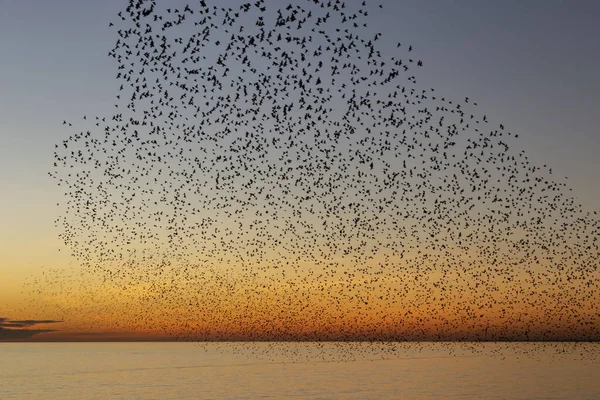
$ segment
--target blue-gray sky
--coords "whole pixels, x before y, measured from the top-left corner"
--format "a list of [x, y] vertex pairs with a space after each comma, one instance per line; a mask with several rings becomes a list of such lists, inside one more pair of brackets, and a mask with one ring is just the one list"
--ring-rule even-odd
[[[462, 99], [467, 96], [479, 103], [479, 108], [492, 122], [501, 123], [520, 135], [521, 146], [535, 163], [551, 166], [557, 176], [567, 176], [574, 194], [588, 210], [600, 208], [600, 187], [597, 176], [600, 169], [600, 134], [596, 119], [600, 89], [600, 29], [597, 23], [600, 7], [597, 1], [399, 1], [383, 0], [383, 12], [374, 6], [371, 16], [392, 50], [397, 41], [413, 45], [416, 56], [425, 63], [417, 75], [420, 84], [450, 98]], [[0, 141], [0, 309], [0, 315], [21, 316], [12, 313], [19, 298], [20, 286], [26, 276], [38, 273], [41, 265], [61, 266], [70, 260], [56, 250], [60, 247], [53, 221], [59, 213], [56, 203], [62, 200], [61, 192], [47, 173], [52, 167], [54, 146], [73, 133], [64, 129], [63, 120], [73, 120], [85, 115], [110, 115], [117, 86], [115, 61], [107, 56], [117, 37], [109, 23], [124, 6], [126, 0], [4, 0], [0, 17]]]

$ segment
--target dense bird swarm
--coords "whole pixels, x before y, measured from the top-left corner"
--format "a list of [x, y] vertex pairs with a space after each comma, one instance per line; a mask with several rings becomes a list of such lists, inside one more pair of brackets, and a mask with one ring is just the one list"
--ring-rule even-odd
[[[599, 222], [595, 212], [584, 211], [549, 167], [532, 165], [508, 127], [487, 118], [469, 98], [456, 101], [415, 80], [422, 62], [408, 43], [398, 43], [390, 55], [378, 48], [383, 36], [373, 31], [371, 16], [386, 5], [348, 0], [294, 0], [290, 4], [261, 0], [222, 9], [219, 2], [202, 1], [176, 8], [169, 1], [131, 0], [113, 26], [119, 37], [109, 54], [117, 63], [118, 92], [114, 116], [85, 117], [78, 123], [64, 122], [66, 126], [90, 125], [57, 145], [52, 176], [64, 187], [67, 199], [64, 216], [57, 221], [65, 244], [84, 267], [76, 275], [53, 273], [37, 286], [61, 300], [66, 314], [87, 309], [86, 324], [108, 320], [116, 327], [162, 330], [187, 340], [507, 340], [598, 339], [599, 315], [594, 306], [598, 299]], [[68, 283], [73, 297], [64, 298]]]

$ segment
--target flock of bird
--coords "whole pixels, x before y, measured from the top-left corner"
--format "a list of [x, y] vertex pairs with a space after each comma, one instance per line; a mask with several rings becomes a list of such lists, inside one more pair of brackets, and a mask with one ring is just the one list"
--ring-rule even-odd
[[294, 0], [282, 7], [278, 1], [258, 0], [228, 8], [207, 0], [176, 8], [168, 1], [131, 0], [113, 24], [119, 38], [109, 54], [117, 63], [118, 94], [113, 116], [84, 117], [79, 123], [63, 121], [67, 128], [87, 127], [56, 145], [52, 175], [66, 191], [65, 214], [57, 221], [64, 243], [83, 267], [74, 275], [50, 271], [35, 285], [65, 311], [64, 319], [84, 309], [86, 325], [102, 324], [131, 329], [163, 331], [186, 340], [366, 341], [374, 343], [410, 340], [597, 340], [600, 318], [597, 309], [600, 223], [595, 212], [584, 211], [549, 167], [534, 165], [518, 147], [517, 134], [483, 114], [471, 99], [454, 100], [416, 82], [417, 69], [424, 65], [410, 44], [396, 43], [393, 55], [386, 54], [383, 35], [373, 31], [371, 16], [384, 7], [367, 0]]

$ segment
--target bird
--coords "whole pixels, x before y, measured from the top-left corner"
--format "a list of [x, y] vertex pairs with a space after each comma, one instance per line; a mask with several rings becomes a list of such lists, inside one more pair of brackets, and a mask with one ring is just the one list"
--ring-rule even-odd
[[[151, 1], [131, 1], [111, 25], [119, 35], [108, 55], [116, 61], [117, 90], [114, 114], [80, 119], [81, 131], [70, 133], [56, 145], [51, 175], [64, 190], [63, 214], [55, 221], [61, 241], [81, 267], [79, 275], [52, 271], [35, 288], [58, 298], [57, 285], [89, 288], [95, 294], [72, 302], [112, 315], [117, 322], [141, 329], [159, 329], [180, 340], [362, 341], [389, 356], [400, 342], [408, 340], [470, 341], [519, 339], [553, 340], [565, 332], [578, 339], [593, 339], [598, 318], [580, 314], [597, 291], [600, 221], [572, 198], [565, 182], [550, 178], [550, 167], [537, 167], [505, 124], [493, 122], [493, 113], [479, 113], [470, 97], [455, 100], [419, 82], [411, 44], [391, 55], [378, 46], [384, 34], [368, 35], [370, 1], [294, 1], [284, 7], [275, 0], [260, 0], [229, 8], [207, 0], [177, 8]], [[125, 314], [112, 301], [117, 291], [132, 304]]]

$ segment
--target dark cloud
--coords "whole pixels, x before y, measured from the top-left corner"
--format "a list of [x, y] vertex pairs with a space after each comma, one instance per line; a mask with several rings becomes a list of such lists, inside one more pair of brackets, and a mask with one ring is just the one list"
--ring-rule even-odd
[[44, 324], [59, 323], [64, 321], [50, 320], [12, 320], [7, 322], [1, 322], [0, 320], [0, 325], [4, 327], [28, 327], [40, 324]]
[[[41, 324], [50, 324], [63, 322], [64, 321], [50, 320], [10, 320], [6, 318], [0, 318], [0, 341], [7, 340], [18, 340], [27, 339], [37, 334], [50, 332], [54, 332], [57, 330], [41, 329], [23, 329], [28, 328]], [[18, 329], [11, 329], [16, 328]]]

